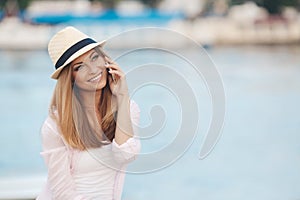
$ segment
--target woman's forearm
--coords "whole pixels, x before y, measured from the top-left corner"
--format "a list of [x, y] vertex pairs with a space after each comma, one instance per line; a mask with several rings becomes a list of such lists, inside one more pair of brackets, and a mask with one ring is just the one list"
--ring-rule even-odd
[[118, 108], [117, 121], [116, 125], [115, 138], [116, 143], [120, 145], [127, 141], [127, 140], [133, 136], [133, 131], [131, 119], [130, 110], [130, 99], [128, 95], [122, 95], [117, 98]]

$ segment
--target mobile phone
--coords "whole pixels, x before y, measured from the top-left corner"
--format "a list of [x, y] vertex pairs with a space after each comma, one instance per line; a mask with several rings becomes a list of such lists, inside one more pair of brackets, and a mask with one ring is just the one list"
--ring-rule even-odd
[[[108, 74], [112, 76], [113, 82], [115, 82], [115, 78], [114, 75], [109, 73], [109, 70], [111, 70], [111, 68], [106, 68]], [[108, 65], [108, 63], [104, 64], [107, 65]]]

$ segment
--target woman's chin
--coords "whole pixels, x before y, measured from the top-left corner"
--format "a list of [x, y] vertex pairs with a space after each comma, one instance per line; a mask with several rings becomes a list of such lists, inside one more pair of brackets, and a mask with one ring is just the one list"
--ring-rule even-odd
[[97, 90], [95, 91], [103, 89], [105, 87], [106, 83], [102, 81], [99, 82], [95, 84], [93, 84], [90, 86], [90, 90], [94, 91]]

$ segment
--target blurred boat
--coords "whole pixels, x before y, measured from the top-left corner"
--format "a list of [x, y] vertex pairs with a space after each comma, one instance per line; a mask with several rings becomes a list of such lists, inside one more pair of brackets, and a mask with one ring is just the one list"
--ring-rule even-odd
[[[286, 20], [271, 20], [265, 11], [253, 4], [249, 3], [239, 6], [232, 7], [229, 12], [227, 17], [200, 17], [193, 20], [186, 20], [183, 13], [148, 9], [136, 3], [128, 4], [119, 3], [114, 10], [104, 9], [100, 6], [92, 6], [86, 1], [78, 0], [73, 2], [73, 6], [67, 7], [72, 4], [72, 1], [35, 1], [39, 7], [35, 6], [29, 7], [27, 11], [23, 14], [23, 20], [14, 17], [4, 18], [0, 24], [0, 49], [17, 50], [25, 50], [46, 49], [49, 40], [53, 34], [63, 27], [69, 25], [74, 26], [95, 38], [100, 40], [110, 38], [130, 30], [146, 27], [163, 28], [179, 32], [201, 44], [208, 47], [216, 45], [229, 45], [236, 44], [240, 45], [255, 44], [271, 45], [276, 44], [299, 44], [300, 38], [300, 15], [296, 12], [287, 12]], [[153, 36], [137, 35], [133, 37], [115, 44], [114, 48], [129, 48], [144, 44], [147, 40], [147, 44], [168, 45], [163, 38], [169, 37], [165, 35]], [[172, 42], [172, 44], [182, 48], [184, 44], [176, 42]]]
[[87, 22], [107, 21], [105, 20], [113, 21], [117, 21], [122, 23], [127, 22], [131, 22], [133, 21], [139, 23], [139, 22], [143, 23], [146, 21], [157, 21], [164, 22], [174, 19], [180, 19], [184, 18], [183, 13], [177, 12], [163, 12], [159, 10], [146, 8], [142, 3], [135, 1], [122, 1], [117, 4], [115, 9], [108, 9], [104, 8], [101, 4], [94, 6], [91, 2], [83, 0], [79, 0], [75, 1], [35, 1], [27, 10], [24, 14], [25, 20], [32, 23], [41, 24], [48, 24], [73, 23], [83, 23]]
[[50, 27], [43, 25], [34, 26], [30, 24], [22, 22], [19, 18], [15, 17], [7, 17], [9, 18], [4, 18], [0, 24], [0, 49], [11, 50], [26, 50], [41, 49], [45, 49], [50, 35]]

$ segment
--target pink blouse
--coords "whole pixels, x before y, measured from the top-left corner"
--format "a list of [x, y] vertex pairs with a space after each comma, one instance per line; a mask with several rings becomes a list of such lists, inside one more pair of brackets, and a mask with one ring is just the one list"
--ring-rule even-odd
[[140, 142], [137, 137], [137, 125], [139, 124], [140, 110], [137, 104], [131, 100], [130, 105], [131, 119], [135, 136], [129, 139], [120, 146], [113, 140], [111, 144], [103, 146], [99, 148], [86, 151], [81, 151], [74, 149], [67, 145], [60, 133], [56, 121], [49, 116], [45, 121], [41, 130], [43, 150], [41, 154], [45, 161], [48, 171], [48, 175], [47, 182], [43, 190], [37, 198], [37, 200], [85, 200], [90, 199], [113, 200], [120, 200], [122, 193], [125, 175], [124, 171], [129, 163], [135, 159], [140, 150]]

